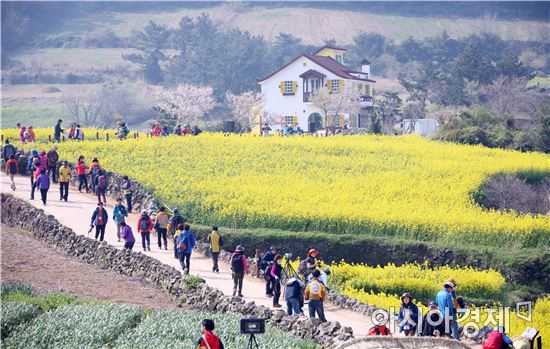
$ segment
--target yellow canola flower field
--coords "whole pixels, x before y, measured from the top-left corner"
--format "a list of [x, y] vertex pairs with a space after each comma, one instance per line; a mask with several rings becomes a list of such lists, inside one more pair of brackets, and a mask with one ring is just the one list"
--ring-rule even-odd
[[262, 137], [215, 134], [202, 134], [197, 137], [140, 138], [123, 141], [65, 143], [60, 145], [60, 157], [74, 162], [81, 153], [89, 160], [96, 155], [105, 168], [114, 172], [127, 175], [140, 182], [158, 198], [171, 207], [178, 207], [193, 222], [236, 228], [258, 228], [265, 227], [291, 230], [401, 237], [411, 239], [446, 243], [512, 247], [548, 246], [550, 238], [550, 217], [521, 215], [484, 210], [473, 202], [471, 195], [489, 176], [502, 172], [550, 173], [550, 156], [540, 153], [523, 153], [489, 148], [433, 142], [417, 136], [355, 136], [320, 138], [310, 137]]

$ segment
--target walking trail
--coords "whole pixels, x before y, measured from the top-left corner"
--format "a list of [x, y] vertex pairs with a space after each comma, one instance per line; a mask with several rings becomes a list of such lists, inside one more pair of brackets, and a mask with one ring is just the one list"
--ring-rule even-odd
[[[16, 176], [15, 180], [17, 191], [11, 191], [9, 177], [5, 175], [0, 175], [2, 192], [11, 194], [26, 201], [52, 215], [62, 224], [70, 228], [77, 234], [94, 238], [95, 229], [88, 235], [92, 213], [97, 206], [97, 197], [91, 194], [80, 193], [71, 185], [68, 202], [59, 201], [59, 185], [52, 183], [48, 194], [47, 206], [43, 206], [39, 191], [35, 192], [35, 201], [30, 200], [30, 177]], [[192, 254], [190, 274], [201, 277], [210, 285], [231, 296], [233, 284], [229, 264], [220, 261], [220, 273], [212, 273], [212, 262], [210, 258], [196, 252]], [[339, 308], [329, 303], [325, 303], [325, 315], [328, 321], [337, 321], [343, 326], [351, 326], [355, 337], [364, 337], [373, 324], [369, 318], [359, 313]], [[157, 243], [157, 235], [153, 233], [151, 237], [151, 252], [142, 252], [141, 238], [137, 232], [138, 213], [131, 213], [127, 219], [127, 223], [131, 225], [136, 238], [135, 251], [143, 253], [177, 269], [181, 270], [179, 262], [173, 255], [173, 246], [169, 244], [168, 250], [159, 250]], [[265, 296], [265, 283], [260, 279], [247, 275], [243, 283], [243, 294], [246, 301], [254, 301], [257, 305], [272, 306], [272, 299]], [[116, 228], [112, 220], [112, 212], [115, 201], [109, 197], [106, 208], [109, 215], [105, 236], [105, 242], [122, 250], [124, 243], [117, 241]], [[286, 307], [283, 296], [281, 296], [281, 303], [286, 310]], [[307, 312], [307, 306], [303, 308]]]

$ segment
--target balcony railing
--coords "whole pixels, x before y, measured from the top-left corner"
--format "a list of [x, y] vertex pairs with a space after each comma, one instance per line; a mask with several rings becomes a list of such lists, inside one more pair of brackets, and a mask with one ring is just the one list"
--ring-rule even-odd
[[313, 94], [313, 92], [304, 92], [303, 95], [303, 101], [305, 102], [309, 102]]

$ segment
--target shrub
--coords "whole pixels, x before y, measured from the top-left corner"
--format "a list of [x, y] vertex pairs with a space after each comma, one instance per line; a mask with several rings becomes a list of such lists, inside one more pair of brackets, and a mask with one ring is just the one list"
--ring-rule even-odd
[[0, 304], [1, 326], [1, 334], [0, 336], [2, 340], [9, 336], [11, 332], [12, 332], [21, 324], [29, 321], [40, 314], [40, 310], [37, 306], [12, 302], [4, 302]]
[[5, 342], [5, 348], [101, 348], [114, 341], [122, 333], [137, 325], [141, 320], [143, 313], [141, 309], [124, 305], [106, 304], [107, 305], [90, 306], [70, 305], [50, 311], [40, 316], [34, 321], [18, 328]]
[[12, 292], [2, 296], [2, 302], [17, 302], [36, 306], [43, 311], [47, 311], [69, 305], [75, 305], [79, 304], [82, 305], [99, 304], [100, 301], [81, 298], [73, 295], [55, 292], [52, 292], [45, 296], [37, 296], [24, 292]]
[[0, 286], [0, 294], [3, 300], [4, 297], [13, 293], [18, 293], [27, 295], [31, 296], [34, 295], [34, 291], [32, 287], [29, 285], [25, 283], [2, 283]]
[[[222, 340], [226, 348], [245, 348], [249, 337], [239, 334], [239, 316], [232, 314], [214, 314], [210, 313], [173, 310], [160, 312], [147, 318], [138, 326], [129, 332], [120, 336], [114, 345], [118, 348], [192, 348], [201, 335], [199, 322], [203, 319], [208, 318], [214, 320], [216, 327], [214, 331]], [[257, 337], [261, 348], [316, 348], [313, 344], [287, 334], [267, 324], [266, 334]]]

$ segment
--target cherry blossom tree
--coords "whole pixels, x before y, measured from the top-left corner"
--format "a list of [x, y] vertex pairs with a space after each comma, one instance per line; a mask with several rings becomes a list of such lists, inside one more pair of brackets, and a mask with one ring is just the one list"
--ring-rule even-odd
[[226, 99], [231, 111], [229, 118], [230, 121], [233, 121], [244, 129], [252, 128], [260, 123], [261, 115], [263, 108], [262, 97], [262, 93], [256, 93], [248, 90], [240, 95], [236, 95], [229, 92], [226, 93]]
[[[327, 88], [323, 88], [314, 93], [310, 99], [310, 102], [319, 109], [324, 119], [325, 127], [334, 126], [334, 125], [328, 125], [328, 117], [337, 115], [341, 113], [357, 114], [361, 108], [360, 93], [355, 89], [350, 87], [346, 87], [338, 91], [329, 91]], [[336, 118], [333, 118], [333, 124]]]
[[180, 84], [173, 88], [158, 88], [155, 94], [156, 100], [156, 108], [162, 115], [174, 117], [179, 123], [188, 124], [192, 121], [202, 117], [210, 110], [214, 107], [215, 103], [213, 96], [213, 89], [209, 86], [204, 87], [186, 84]]

